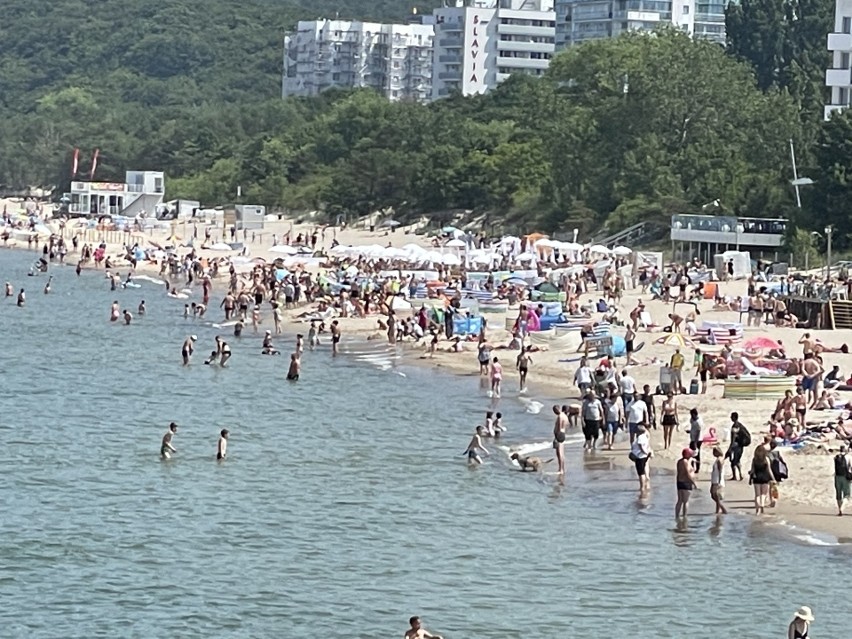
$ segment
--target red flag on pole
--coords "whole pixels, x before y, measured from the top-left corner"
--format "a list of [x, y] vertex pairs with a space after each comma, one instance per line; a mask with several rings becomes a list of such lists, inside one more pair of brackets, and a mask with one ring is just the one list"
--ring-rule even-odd
[[91, 169], [90, 174], [90, 180], [94, 180], [94, 178], [97, 166], [99, 155], [99, 149], [95, 149], [93, 156]]
[[79, 164], [79, 155], [80, 153], [79, 148], [75, 148], [73, 153], [72, 166], [72, 178], [76, 177], [78, 172]]

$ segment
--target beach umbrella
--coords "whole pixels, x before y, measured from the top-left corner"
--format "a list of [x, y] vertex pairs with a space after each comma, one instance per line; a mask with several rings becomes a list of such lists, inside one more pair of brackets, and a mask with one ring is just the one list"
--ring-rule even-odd
[[750, 351], [781, 349], [781, 344], [770, 338], [762, 336], [758, 336], [750, 339], [743, 344], [743, 349]]
[[676, 332], [672, 332], [656, 340], [657, 344], [665, 345], [679, 348], [694, 347], [692, 340], [680, 333]]
[[299, 252], [297, 248], [286, 244], [277, 245], [270, 248], [268, 252], [274, 253], [278, 253], [288, 255], [294, 255]]
[[457, 227], [451, 226], [445, 226], [440, 230], [444, 233], [454, 233], [458, 231]]
[[469, 256], [469, 260], [474, 263], [479, 264], [490, 264], [494, 259], [494, 254], [488, 254], [481, 252], [473, 253]]
[[581, 244], [574, 242], [559, 242], [557, 247], [561, 250], [567, 251], [578, 252], [583, 250], [583, 246]]
[[382, 222], [380, 226], [383, 227], [395, 227], [400, 226], [401, 223], [395, 220], [391, 219], [390, 220], [386, 220]]
[[560, 243], [556, 241], [551, 240], [545, 237], [536, 241], [533, 245], [537, 248], [541, 247], [544, 248], [552, 248], [557, 247]]
[[329, 250], [329, 255], [336, 256], [344, 256], [348, 255], [352, 247], [343, 245], [337, 245]]
[[504, 283], [514, 286], [529, 287], [529, 283], [525, 280], [521, 278], [517, 277], [511, 277], [504, 280]]
[[231, 246], [225, 243], [219, 242], [220, 243], [215, 243], [207, 247], [209, 250], [220, 251], [230, 251], [235, 250]]
[[461, 265], [461, 259], [455, 255], [449, 254], [442, 256], [441, 262], [445, 265], [452, 266], [456, 266]]
[[612, 251], [613, 254], [617, 256], [624, 256], [628, 255], [632, 253], [631, 249], [625, 246], [616, 246]]
[[457, 238], [447, 242], [446, 247], [457, 248], [462, 248], [466, 246], [466, 242]]
[[410, 253], [422, 253], [426, 251], [421, 245], [410, 243], [403, 246], [402, 249]]
[[531, 253], [526, 252], [520, 254], [515, 257], [515, 260], [521, 262], [526, 261], [530, 261], [535, 260], [537, 256]]
[[609, 255], [611, 251], [606, 247], [602, 245], [593, 245], [589, 250], [590, 253], [596, 254]]

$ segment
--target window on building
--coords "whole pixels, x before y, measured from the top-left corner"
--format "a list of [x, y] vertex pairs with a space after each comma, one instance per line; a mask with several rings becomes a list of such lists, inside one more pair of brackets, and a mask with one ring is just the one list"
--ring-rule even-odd
[[844, 16], [842, 19], [842, 32], [847, 34], [852, 33], [852, 17], [848, 16]]
[[690, 9], [689, 5], [683, 5], [683, 15], [689, 15]]
[[850, 91], [846, 88], [840, 88], [839, 93], [839, 104], [844, 106], [848, 106], [850, 101]]
[[840, 56], [840, 64], [839, 68], [844, 69], [850, 69], [850, 53], [846, 52], [842, 52]]

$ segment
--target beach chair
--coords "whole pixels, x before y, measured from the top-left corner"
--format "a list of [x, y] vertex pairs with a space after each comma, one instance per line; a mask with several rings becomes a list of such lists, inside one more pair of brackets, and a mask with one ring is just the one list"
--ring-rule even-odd
[[653, 321], [651, 315], [649, 311], [641, 311], [639, 318], [639, 326], [645, 328], [650, 329], [656, 326]]

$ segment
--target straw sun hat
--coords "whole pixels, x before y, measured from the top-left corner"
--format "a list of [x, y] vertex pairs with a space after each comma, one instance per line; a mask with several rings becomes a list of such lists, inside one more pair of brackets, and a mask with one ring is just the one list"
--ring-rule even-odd
[[814, 616], [810, 607], [806, 606], [802, 606], [796, 612], [794, 616], [797, 618], [807, 622], [810, 622], [814, 620]]

